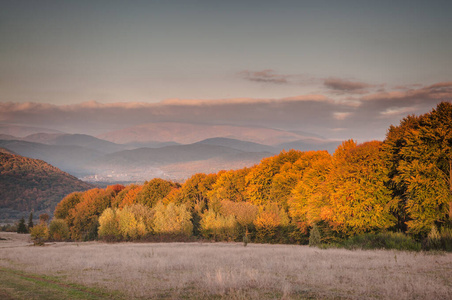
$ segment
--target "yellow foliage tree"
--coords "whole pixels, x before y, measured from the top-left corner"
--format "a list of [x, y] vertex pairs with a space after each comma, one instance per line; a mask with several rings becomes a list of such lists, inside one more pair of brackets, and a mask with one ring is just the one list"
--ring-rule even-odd
[[177, 205], [173, 203], [170, 203], [166, 206], [160, 202], [155, 206], [154, 221], [154, 232], [158, 234], [183, 235], [187, 236], [191, 236], [193, 231], [193, 225], [191, 221], [192, 216], [189, 210], [184, 204], [180, 205]]
[[200, 223], [201, 229], [201, 234], [206, 238], [217, 240], [225, 240], [230, 241], [235, 240], [239, 237], [239, 232], [237, 226], [237, 222], [234, 215], [224, 216], [215, 212], [211, 210], [207, 210], [203, 215]]

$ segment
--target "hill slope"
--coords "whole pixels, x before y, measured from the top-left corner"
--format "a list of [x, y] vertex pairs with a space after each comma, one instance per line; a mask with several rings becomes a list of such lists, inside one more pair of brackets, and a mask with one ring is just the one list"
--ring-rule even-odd
[[52, 213], [57, 203], [66, 195], [75, 191], [83, 191], [94, 187], [78, 179], [41, 160], [33, 159], [1, 151], [0, 154], [0, 219], [17, 218], [31, 211], [38, 213], [43, 212]]

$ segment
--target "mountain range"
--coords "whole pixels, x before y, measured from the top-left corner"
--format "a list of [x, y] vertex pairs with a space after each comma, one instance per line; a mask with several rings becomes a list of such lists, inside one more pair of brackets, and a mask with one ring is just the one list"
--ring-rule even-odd
[[[20, 155], [45, 161], [83, 180], [97, 182], [132, 182], [148, 180], [155, 177], [177, 180], [182, 180], [198, 172], [217, 172], [222, 169], [235, 169], [253, 165], [259, 162], [262, 158], [274, 155], [284, 149], [315, 150], [323, 150], [334, 151], [339, 142], [329, 140], [303, 132], [291, 132], [267, 128], [224, 125], [211, 126], [197, 124], [175, 123], [152, 123], [110, 132], [95, 137], [84, 134], [68, 134], [49, 129], [39, 132], [40, 128], [35, 129], [28, 127], [22, 129], [16, 124], [11, 130], [5, 125], [0, 126], [0, 146]], [[10, 134], [16, 132], [33, 132], [29, 135], [20, 137]]]

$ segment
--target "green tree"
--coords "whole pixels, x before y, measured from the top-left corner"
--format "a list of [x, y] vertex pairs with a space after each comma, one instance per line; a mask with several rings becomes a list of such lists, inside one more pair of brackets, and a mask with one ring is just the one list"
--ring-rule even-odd
[[19, 222], [17, 229], [17, 233], [23, 234], [28, 233], [27, 227], [26, 227], [25, 223], [25, 219], [22, 217]]
[[30, 212], [28, 223], [28, 229], [30, 230], [33, 226], [34, 225], [33, 222], [33, 214], [34, 213]]

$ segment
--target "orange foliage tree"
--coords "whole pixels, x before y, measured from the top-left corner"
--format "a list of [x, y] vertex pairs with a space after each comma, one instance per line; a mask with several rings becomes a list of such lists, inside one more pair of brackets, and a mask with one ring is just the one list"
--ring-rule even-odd
[[177, 189], [179, 187], [176, 183], [158, 178], [154, 178], [148, 182], [146, 182], [135, 198], [135, 202], [147, 206], [151, 208], [156, 205], [156, 204], [167, 196], [173, 189]]
[[71, 237], [76, 240], [86, 240], [95, 239], [97, 236], [98, 218], [106, 208], [111, 207], [111, 201], [115, 196], [115, 191], [110, 189], [100, 189], [96, 188], [84, 192], [81, 200], [74, 208], [70, 210], [69, 222], [67, 223], [72, 225], [70, 229], [71, 231]]
[[330, 224], [339, 232], [347, 236], [357, 234], [385, 229], [394, 226], [396, 221], [390, 210], [397, 204], [392, 199], [390, 190], [385, 185], [388, 180], [388, 171], [385, 163], [382, 159], [381, 147], [382, 143], [377, 141], [369, 142], [357, 145], [354, 141], [350, 140], [343, 143], [338, 147], [333, 156], [333, 166], [328, 177], [328, 182], [330, 194], [330, 200], [331, 214], [327, 217]]
[[279, 155], [263, 159], [260, 164], [254, 166], [246, 176], [246, 186], [247, 200], [256, 205], [263, 205], [275, 199], [283, 203], [290, 191], [296, 183], [296, 179], [292, 178], [286, 174], [277, 175], [290, 169], [292, 164], [302, 155], [301, 151], [290, 150], [292, 151], [282, 151]]
[[411, 116], [403, 120], [398, 127], [391, 126], [385, 141], [385, 148], [388, 158], [393, 164], [391, 179], [396, 192], [403, 205], [402, 209], [406, 207], [406, 223], [410, 232], [425, 235], [435, 226], [443, 226], [447, 227], [452, 225], [452, 103], [442, 102], [431, 112], [418, 117]]
[[228, 200], [236, 202], [246, 201], [246, 193], [245, 178], [251, 169], [247, 168], [242, 168], [244, 169], [219, 172], [218, 177], [209, 194], [208, 197], [214, 201]]
[[290, 208], [289, 211], [290, 215], [303, 233], [308, 235], [308, 228], [321, 221], [328, 218], [330, 212], [328, 184], [327, 178], [330, 172], [332, 165], [332, 156], [326, 151], [311, 151], [305, 153], [305, 155], [297, 161], [303, 171], [301, 180], [297, 183], [296, 187], [292, 190], [292, 196], [288, 202]]
[[67, 219], [70, 214], [71, 209], [74, 209], [77, 204], [81, 201], [83, 196], [83, 192], [73, 192], [62, 199], [57, 205], [54, 212], [54, 217], [60, 219]]
[[261, 210], [257, 217], [253, 222], [256, 228], [256, 236], [258, 241], [265, 242], [269, 242], [277, 240], [276, 234], [281, 231], [281, 227], [288, 226], [290, 221], [288, 216], [284, 210], [276, 203], [269, 203], [260, 209]]

